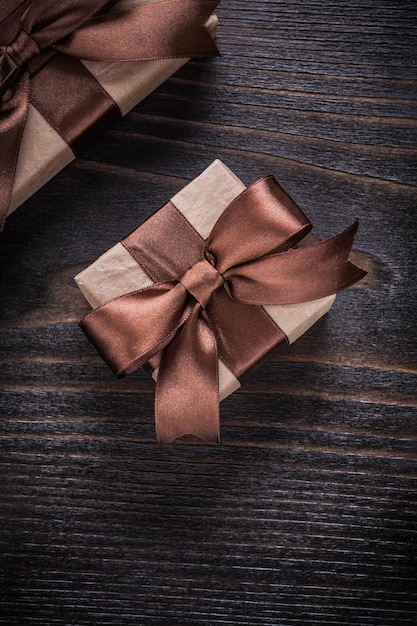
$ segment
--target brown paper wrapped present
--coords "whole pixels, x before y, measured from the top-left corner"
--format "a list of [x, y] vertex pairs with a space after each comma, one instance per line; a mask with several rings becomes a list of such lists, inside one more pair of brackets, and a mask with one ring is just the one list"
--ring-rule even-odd
[[[182, 66], [192, 56], [209, 56], [217, 53], [212, 38], [216, 34], [217, 18], [211, 14], [219, 0], [62, 0], [58, 3], [54, 0], [8, 0], [0, 6], [0, 222], [71, 161], [85, 142], [119, 116], [124, 115]], [[61, 35], [70, 35], [56, 41], [56, 28]], [[104, 13], [94, 16], [97, 9], [105, 9]]]
[[217, 160], [135, 231], [108, 251], [74, 278], [93, 310], [80, 324], [100, 353], [117, 375], [124, 375], [145, 364], [152, 369], [157, 384], [156, 399], [156, 424], [158, 440], [165, 443], [188, 433], [209, 441], [220, 441], [218, 402], [239, 388], [241, 376], [266, 357], [282, 340], [292, 343], [329, 310], [335, 299], [335, 292], [359, 280], [365, 273], [349, 262], [348, 258], [357, 224], [331, 239], [309, 247], [292, 248], [310, 230], [311, 224], [300, 210], [270, 176], [248, 188], [221, 162]]

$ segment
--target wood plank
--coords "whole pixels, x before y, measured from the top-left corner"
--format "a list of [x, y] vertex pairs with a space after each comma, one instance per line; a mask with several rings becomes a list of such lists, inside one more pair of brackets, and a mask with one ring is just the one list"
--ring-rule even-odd
[[[0, 623], [5, 626], [184, 625], [277, 626], [414, 626], [416, 622], [417, 456], [416, 252], [417, 156], [416, 4], [412, 1], [298, 0], [229, 0], [219, 5], [221, 58], [191, 61], [10, 217], [0, 247]], [[223, 446], [207, 446], [190, 438], [166, 447], [154, 443], [153, 384], [144, 370], [120, 381], [113, 377], [79, 329], [78, 320], [89, 310], [72, 277], [146, 218], [215, 158], [223, 159], [246, 184], [271, 172], [313, 221], [315, 237], [329, 237], [359, 216], [361, 221], [352, 257], [370, 273], [360, 285], [339, 295], [333, 310], [301, 339], [244, 382], [242, 389], [221, 404]]]

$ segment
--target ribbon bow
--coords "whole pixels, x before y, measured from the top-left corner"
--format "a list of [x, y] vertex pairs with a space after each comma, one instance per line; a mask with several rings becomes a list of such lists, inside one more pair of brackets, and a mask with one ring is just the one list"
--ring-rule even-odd
[[99, 121], [106, 125], [120, 114], [118, 107], [79, 60], [102, 61], [128, 61], [217, 55], [217, 48], [204, 26], [220, 0], [164, 0], [160, 2], [107, 12], [120, 0], [27, 0], [1, 24], [0, 52], [0, 229], [4, 225], [13, 189], [17, 160], [30, 102], [34, 105], [76, 153], [92, 128]]
[[259, 305], [297, 303], [324, 297], [349, 286], [361, 279], [366, 273], [351, 263], [348, 259], [358, 222], [332, 238], [309, 247], [292, 248], [311, 230], [311, 223], [271, 176], [254, 184], [234, 200], [219, 218], [205, 242], [170, 202], [122, 242], [150, 276], [158, 281], [150, 287], [120, 296], [95, 309], [80, 322], [82, 328], [103, 358], [118, 376], [129, 374], [148, 362], [159, 368], [155, 398], [155, 421], [158, 442], [168, 442], [187, 434], [212, 442], [220, 441], [219, 419], [218, 357], [238, 377], [286, 336]]

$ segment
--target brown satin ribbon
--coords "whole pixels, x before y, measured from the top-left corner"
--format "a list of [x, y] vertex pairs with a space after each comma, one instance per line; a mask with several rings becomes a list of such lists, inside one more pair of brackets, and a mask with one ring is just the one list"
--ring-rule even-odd
[[119, 0], [36, 0], [23, 2], [15, 1], [16, 10], [0, 24], [0, 227], [3, 227], [10, 204], [20, 146], [30, 101], [77, 154], [83, 143], [120, 115], [117, 105], [79, 60], [106, 61], [128, 61], [217, 55], [217, 48], [204, 25], [218, 4], [220, 0], [170, 0], [108, 12]]
[[230, 204], [215, 224], [208, 239], [204, 241], [171, 202], [167, 204], [122, 242], [131, 254], [156, 283], [150, 287], [120, 296], [94, 310], [81, 321], [81, 327], [116, 375], [122, 376], [149, 362], [159, 367], [155, 399], [155, 419], [158, 442], [168, 442], [187, 434], [212, 442], [220, 442], [218, 383], [218, 356], [237, 377], [286, 337], [260, 305], [302, 302], [324, 297], [347, 287], [361, 279], [367, 273], [348, 261], [358, 222], [336, 236], [309, 247], [293, 248], [311, 229], [310, 222], [271, 176], [262, 179], [246, 190]]

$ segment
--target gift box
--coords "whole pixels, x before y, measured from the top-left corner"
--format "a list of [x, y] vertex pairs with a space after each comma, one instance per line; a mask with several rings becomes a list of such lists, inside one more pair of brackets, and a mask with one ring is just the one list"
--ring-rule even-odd
[[[64, 167], [74, 159], [85, 143], [120, 116], [124, 115], [182, 66], [192, 56], [211, 56], [217, 53], [213, 40], [218, 20], [212, 12], [219, 0], [83, 0], [62, 1], [42, 0], [32, 4], [29, 0], [7, 0], [0, 8], [0, 222]], [[93, 15], [100, 8], [102, 13]], [[55, 41], [62, 34], [67, 36]]]
[[270, 356], [282, 342], [293, 343], [332, 307], [337, 292], [363, 277], [364, 272], [348, 260], [357, 224], [328, 240], [306, 248], [298, 245], [311, 228], [310, 222], [272, 177], [267, 177], [247, 188], [221, 161], [217, 160], [138, 228], [75, 277], [77, 284], [94, 311], [81, 322], [81, 326], [100, 353], [117, 375], [127, 374], [144, 364], [150, 369], [157, 384], [155, 405], [158, 442], [167, 442], [189, 434], [211, 441], [220, 441], [218, 403], [241, 386], [241, 378]]

